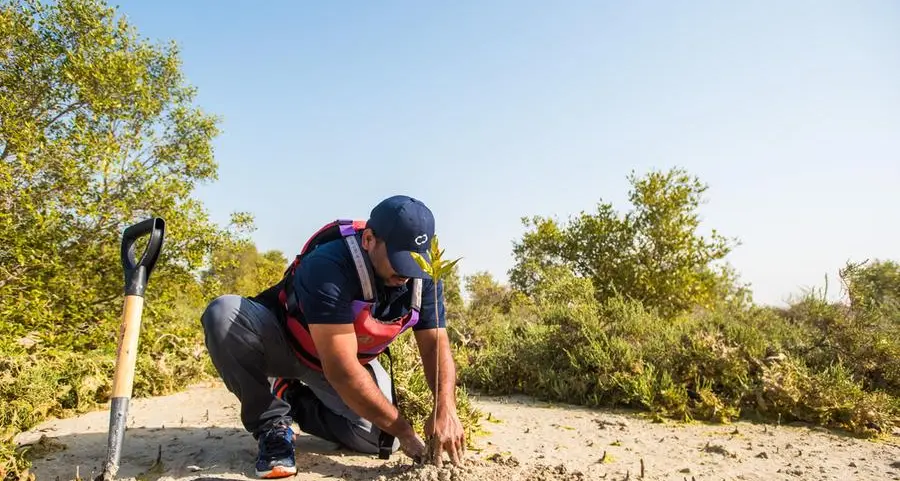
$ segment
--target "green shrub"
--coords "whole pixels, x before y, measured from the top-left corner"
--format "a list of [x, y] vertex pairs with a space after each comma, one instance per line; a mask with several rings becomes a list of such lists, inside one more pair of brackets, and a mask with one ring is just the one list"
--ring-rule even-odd
[[885, 393], [877, 391], [866, 391], [862, 386], [843, 365], [837, 364], [820, 371], [813, 371], [800, 361], [790, 358], [786, 358], [763, 367], [752, 395], [747, 397], [747, 406], [754, 405], [753, 409], [771, 419], [777, 418], [782, 421], [801, 421], [829, 427], [845, 429], [853, 433], [864, 435], [876, 435], [888, 432], [900, 413], [896, 399]]
[[[514, 327], [491, 332], [490, 337], [467, 351], [468, 358], [462, 377], [469, 386], [489, 394], [523, 393], [544, 399], [593, 406], [621, 406], [647, 411], [657, 418], [692, 419], [725, 422], [744, 416], [809, 422], [865, 435], [883, 433], [898, 415], [896, 399], [886, 393], [869, 391], [847, 366], [837, 364], [811, 370], [800, 355], [815, 335], [811, 327], [793, 322], [766, 308], [737, 309], [724, 303], [716, 311], [699, 311], [667, 319], [643, 307], [639, 302], [616, 296], [601, 304], [594, 303], [588, 292], [576, 292], [571, 295], [542, 297], [531, 307], [535, 321], [493, 319], [497, 325]], [[573, 286], [571, 278], [558, 284]], [[589, 291], [589, 284], [580, 284]]]
[[812, 369], [818, 371], [825, 370], [836, 364], [843, 365], [866, 390], [881, 390], [895, 396], [900, 396], [900, 312], [892, 302], [874, 302], [874, 296], [862, 298], [870, 301], [852, 301], [845, 303], [826, 302], [824, 294], [809, 292], [778, 314], [807, 335], [804, 343], [793, 346], [790, 353], [802, 359]]

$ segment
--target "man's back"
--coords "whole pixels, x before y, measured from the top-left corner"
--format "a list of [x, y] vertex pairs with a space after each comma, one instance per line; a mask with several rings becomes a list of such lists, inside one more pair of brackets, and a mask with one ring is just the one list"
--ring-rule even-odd
[[[322, 244], [305, 256], [296, 270], [292, 284], [292, 290], [301, 307], [301, 315], [297, 318], [303, 323], [352, 323], [355, 317], [352, 305], [354, 301], [363, 301], [362, 284], [351, 254], [344, 240], [339, 239]], [[411, 308], [412, 292], [410, 288], [411, 281], [399, 287], [390, 287], [379, 281], [367, 256], [363, 256], [376, 297], [372, 316], [381, 321], [390, 321], [406, 314]], [[432, 280], [425, 279], [422, 288], [422, 304], [419, 323], [413, 328], [417, 330], [434, 326], [434, 290]], [[440, 313], [442, 324], [444, 315], [443, 308]]]

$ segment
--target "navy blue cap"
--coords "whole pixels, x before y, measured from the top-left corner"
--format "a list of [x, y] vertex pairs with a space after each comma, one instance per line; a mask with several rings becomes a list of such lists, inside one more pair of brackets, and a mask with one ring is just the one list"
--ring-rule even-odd
[[418, 265], [410, 252], [417, 252], [430, 262], [429, 249], [431, 240], [434, 235], [435, 223], [433, 215], [429, 208], [419, 200], [403, 195], [396, 195], [382, 201], [371, 210], [367, 226], [373, 230], [374, 235], [386, 243], [389, 260], [393, 269], [401, 276], [412, 278], [427, 278], [431, 277]]

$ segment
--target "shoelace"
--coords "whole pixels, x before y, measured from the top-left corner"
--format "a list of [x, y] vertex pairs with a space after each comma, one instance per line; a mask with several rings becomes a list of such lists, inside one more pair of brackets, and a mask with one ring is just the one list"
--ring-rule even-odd
[[278, 456], [288, 454], [291, 452], [291, 444], [287, 438], [288, 431], [286, 426], [278, 425], [273, 428], [263, 439], [263, 445], [265, 452], [271, 456]]

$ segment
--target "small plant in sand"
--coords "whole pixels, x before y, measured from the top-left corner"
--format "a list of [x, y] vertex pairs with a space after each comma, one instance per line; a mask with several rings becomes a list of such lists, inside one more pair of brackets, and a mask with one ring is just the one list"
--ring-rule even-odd
[[[431, 240], [429, 250], [430, 261], [420, 254], [413, 252], [412, 256], [419, 265], [433, 279], [434, 298], [437, 299], [438, 291], [438, 285], [443, 278], [452, 273], [453, 269], [461, 258], [450, 261], [443, 260], [444, 251], [439, 246], [438, 236], [434, 235]], [[436, 342], [435, 376], [431, 424], [435, 430], [435, 417], [437, 413], [438, 403], [437, 393], [440, 385], [440, 370], [441, 346], [440, 342]], [[436, 434], [433, 430], [431, 433], [426, 433], [429, 454], [434, 452], [434, 443], [438, 442]], [[439, 325], [438, 311], [437, 307], [434, 311], [435, 319], [435, 325]], [[439, 335], [436, 329], [435, 336]], [[438, 460], [430, 460], [436, 463]]]

